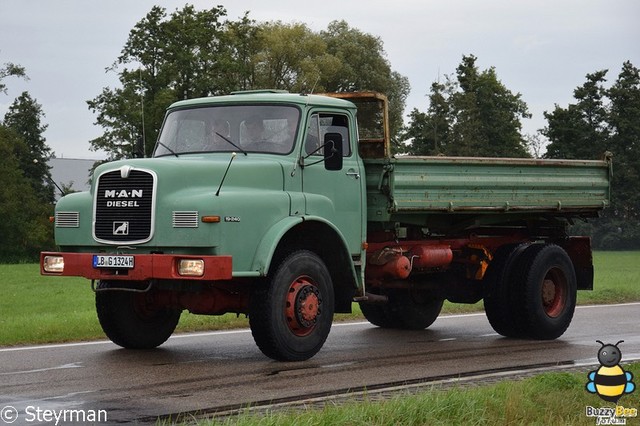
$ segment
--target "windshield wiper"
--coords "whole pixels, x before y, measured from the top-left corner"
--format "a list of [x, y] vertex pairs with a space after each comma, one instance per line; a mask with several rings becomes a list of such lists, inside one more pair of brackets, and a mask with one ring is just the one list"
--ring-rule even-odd
[[215, 132], [216, 136], [217, 135], [230, 144], [234, 147], [236, 148], [246, 156], [247, 156], [247, 152], [242, 148], [232, 141], [223, 135], [218, 132]]
[[175, 152], [173, 150], [163, 143], [159, 141], [158, 140], [157, 144], [163, 147], [176, 157], [179, 158], [178, 154]]

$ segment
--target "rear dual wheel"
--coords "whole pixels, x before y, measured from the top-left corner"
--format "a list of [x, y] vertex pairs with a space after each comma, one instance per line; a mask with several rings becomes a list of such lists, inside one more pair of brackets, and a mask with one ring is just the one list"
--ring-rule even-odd
[[487, 316], [495, 331], [507, 337], [522, 337], [546, 340], [554, 339], [562, 335], [570, 325], [575, 310], [577, 289], [575, 272], [571, 260], [564, 249], [556, 245], [531, 244], [501, 248], [497, 251], [493, 261], [485, 277], [486, 294], [484, 299]]
[[537, 250], [529, 249], [523, 253], [523, 256], [513, 273], [515, 284], [521, 283], [517, 288], [523, 304], [522, 309], [516, 317], [516, 321], [522, 324], [527, 337], [544, 340], [554, 339], [560, 337], [570, 325], [575, 310], [577, 291], [577, 285], [574, 267], [565, 250], [556, 245], [546, 245]]
[[484, 306], [487, 318], [494, 330], [498, 333], [506, 337], [517, 337], [521, 335], [523, 331], [516, 324], [514, 319], [516, 314], [516, 310], [521, 308], [510, 278], [510, 274], [513, 270], [513, 264], [525, 250], [529, 248], [529, 244], [514, 245], [501, 246], [494, 254], [493, 259], [484, 277]]

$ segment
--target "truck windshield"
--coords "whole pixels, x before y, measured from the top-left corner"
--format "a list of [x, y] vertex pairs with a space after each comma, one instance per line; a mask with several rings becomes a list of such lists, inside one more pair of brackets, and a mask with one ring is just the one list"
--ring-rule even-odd
[[197, 108], [174, 110], [167, 114], [154, 151], [154, 157], [192, 153], [221, 152], [230, 152], [234, 151], [281, 154], [287, 154], [292, 151], [299, 124], [300, 112], [296, 107], [277, 105], [238, 105], [230, 106], [201, 107]]

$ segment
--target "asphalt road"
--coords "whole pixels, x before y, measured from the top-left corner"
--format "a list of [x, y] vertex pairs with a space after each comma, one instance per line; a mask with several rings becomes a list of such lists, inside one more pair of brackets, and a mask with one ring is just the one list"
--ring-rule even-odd
[[107, 413], [109, 423], [152, 419], [157, 416], [187, 411], [204, 410], [292, 397], [297, 398], [366, 386], [371, 387], [514, 368], [579, 363], [597, 364], [598, 339], [608, 344], [624, 340], [620, 346], [623, 362], [640, 358], [640, 303], [578, 308], [571, 327], [560, 339], [553, 341], [530, 341], [506, 339], [495, 334], [483, 314], [440, 317], [427, 331], [382, 330], [367, 323], [335, 324], [322, 351], [309, 361], [297, 363], [279, 363], [264, 357], [254, 344], [249, 330], [178, 335], [156, 350], [144, 351], [124, 350], [109, 342], [95, 342], [0, 349], [0, 421], [18, 417], [16, 424], [37, 424], [38, 416], [47, 424], [55, 424], [55, 420], [45, 421], [46, 409], [52, 417], [66, 410], [84, 410], [85, 414]]

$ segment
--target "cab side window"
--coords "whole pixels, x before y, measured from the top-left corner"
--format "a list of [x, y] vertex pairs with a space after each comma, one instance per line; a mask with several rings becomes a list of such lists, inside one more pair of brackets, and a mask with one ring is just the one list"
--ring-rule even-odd
[[328, 133], [337, 133], [342, 136], [343, 150], [343, 156], [348, 158], [351, 154], [349, 135], [349, 124], [348, 117], [340, 114], [320, 113], [313, 113], [308, 121], [305, 139], [305, 151], [307, 155], [316, 155], [320, 156], [324, 155], [323, 148], [324, 136]]

